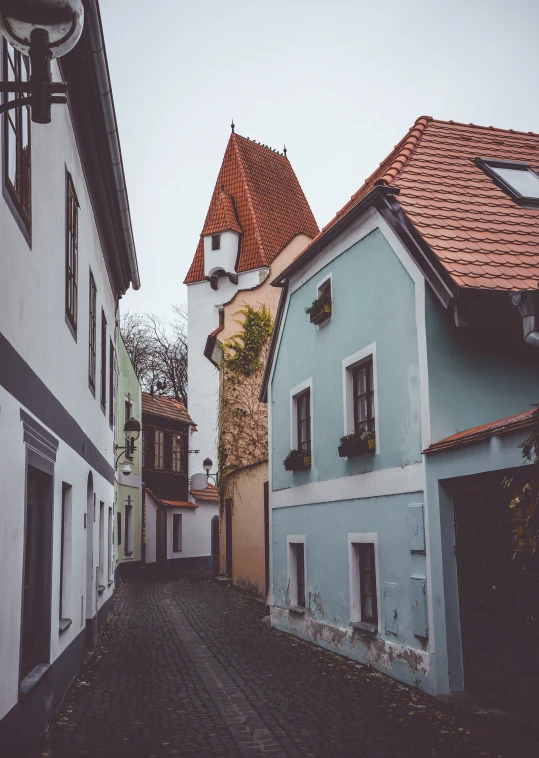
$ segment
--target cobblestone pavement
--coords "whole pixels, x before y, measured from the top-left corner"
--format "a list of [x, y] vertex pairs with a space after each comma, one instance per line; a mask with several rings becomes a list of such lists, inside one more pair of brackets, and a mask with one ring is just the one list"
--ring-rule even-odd
[[483, 738], [436, 711], [430, 698], [359, 665], [274, 630], [261, 621], [262, 606], [236, 589], [218, 587], [212, 580], [184, 579], [172, 581], [135, 581], [122, 584], [116, 595], [114, 616], [102, 636], [98, 652], [74, 684], [50, 732], [43, 755], [64, 758], [95, 756], [107, 758], [163, 758], [167, 756], [211, 756], [216, 758], [252, 756], [327, 758], [350, 756], [361, 758], [428, 758], [495, 756], [483, 743]]

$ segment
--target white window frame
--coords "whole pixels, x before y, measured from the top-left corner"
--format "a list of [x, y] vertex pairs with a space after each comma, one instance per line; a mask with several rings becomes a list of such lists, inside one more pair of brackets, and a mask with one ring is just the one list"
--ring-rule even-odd
[[377, 455], [381, 452], [380, 441], [380, 433], [379, 426], [380, 422], [378, 406], [377, 367], [376, 343], [372, 343], [342, 360], [343, 398], [343, 404], [344, 436], [354, 433], [354, 424], [353, 369], [365, 360], [372, 357], [373, 369], [373, 379], [375, 422], [375, 452]]
[[334, 311], [333, 302], [334, 304], [334, 298], [332, 276], [331, 272], [325, 275], [323, 279], [318, 282], [316, 292], [317, 299], [320, 295], [320, 291], [324, 284], [330, 281], [331, 289], [331, 295], [332, 311], [329, 317], [324, 319], [321, 323], [316, 325], [318, 329], [322, 328], [333, 319]]
[[381, 613], [379, 551], [378, 542], [378, 532], [371, 533], [348, 533], [349, 578], [350, 606], [350, 624], [357, 624], [362, 622], [361, 613], [361, 581], [358, 550], [356, 546], [362, 544], [374, 544], [376, 585], [377, 607], [377, 632], [380, 633], [381, 627]]
[[290, 450], [297, 450], [298, 442], [297, 417], [297, 397], [302, 394], [305, 390], [310, 389], [310, 426], [311, 448], [311, 466], [314, 466], [314, 445], [313, 400], [313, 387], [312, 376], [301, 383], [292, 388], [290, 392]]
[[304, 548], [304, 571], [305, 603], [307, 608], [307, 567], [306, 544], [306, 535], [287, 535], [287, 563], [288, 601], [288, 607], [293, 608], [301, 608], [298, 606], [297, 585], [297, 564], [292, 545], [299, 544], [303, 544]]

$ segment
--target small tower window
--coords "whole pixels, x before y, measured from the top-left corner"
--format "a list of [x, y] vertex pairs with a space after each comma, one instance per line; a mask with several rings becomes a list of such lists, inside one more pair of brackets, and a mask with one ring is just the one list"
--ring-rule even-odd
[[219, 327], [224, 326], [225, 320], [225, 315], [224, 308], [219, 308], [218, 312], [219, 316]]
[[217, 235], [212, 235], [212, 248], [211, 246], [212, 251], [215, 250], [219, 250], [221, 246], [220, 241], [221, 243], [221, 235], [219, 234]]

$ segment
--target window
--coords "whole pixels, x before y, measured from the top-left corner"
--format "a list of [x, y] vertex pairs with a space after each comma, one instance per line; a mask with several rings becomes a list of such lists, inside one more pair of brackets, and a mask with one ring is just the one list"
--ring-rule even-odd
[[310, 404], [310, 389], [307, 389], [296, 397], [296, 412], [297, 434], [297, 449], [308, 454], [311, 452], [311, 427]]
[[98, 578], [98, 590], [102, 592], [105, 588], [105, 542], [104, 503], [100, 501], [99, 516], [99, 555]]
[[115, 425], [115, 363], [114, 346], [111, 338], [109, 348], [109, 423], [113, 429]]
[[117, 512], [117, 544], [119, 547], [122, 543], [122, 514], [119, 512]]
[[107, 386], [107, 323], [104, 312], [102, 309], [101, 328], [101, 406], [104, 412], [106, 408]]
[[77, 328], [78, 278], [78, 210], [79, 206], [73, 184], [71, 175], [67, 171], [66, 192], [66, 316], [75, 333]]
[[182, 552], [182, 514], [173, 514], [173, 552]]
[[352, 369], [353, 383], [354, 432], [367, 431], [375, 431], [375, 414], [374, 397], [373, 374], [373, 363], [372, 356], [367, 359]]
[[483, 171], [495, 181], [497, 185], [511, 197], [516, 203], [526, 206], [539, 206], [539, 175], [533, 170], [528, 162], [520, 161], [511, 161], [487, 158], [477, 158], [476, 163]]
[[181, 472], [181, 440], [179, 434], [172, 434], [172, 471], [177, 473]]
[[366, 632], [373, 633], [377, 632], [379, 624], [378, 613], [378, 602], [376, 568], [377, 533], [368, 533], [364, 534], [348, 534], [349, 550], [350, 594], [350, 609], [352, 625]]
[[155, 430], [154, 451], [154, 469], [164, 469], [164, 432], [159, 430]]
[[62, 503], [61, 526], [60, 552], [59, 613], [59, 617], [61, 620], [68, 616], [69, 581], [71, 572], [71, 523], [72, 501], [72, 487], [64, 482], [62, 485]]
[[96, 370], [96, 299], [97, 291], [94, 278], [90, 271], [89, 296], [89, 386], [95, 394]]
[[304, 538], [297, 538], [293, 537], [289, 539], [289, 586], [288, 595], [289, 605], [293, 608], [304, 608], [306, 604], [305, 595], [305, 545]]
[[113, 511], [112, 507], [109, 507], [108, 512], [108, 577], [109, 585], [113, 580], [113, 572], [114, 568], [113, 563]]
[[219, 323], [219, 327], [224, 326], [225, 320], [225, 312], [223, 307], [222, 307], [218, 309]]
[[[134, 456], [135, 441], [133, 437], [126, 436], [125, 439], [125, 456], [132, 459]], [[124, 412], [124, 425], [132, 416], [132, 404], [130, 394], [125, 401]]]
[[[5, 167], [4, 182], [10, 198], [26, 229], [29, 230], [31, 225], [31, 160], [30, 131], [31, 115], [29, 106], [23, 106], [6, 112], [4, 116], [4, 163]], [[29, 58], [14, 49], [3, 40], [3, 65], [4, 79], [11, 82], [26, 82], [29, 78]], [[21, 93], [4, 95], [4, 102], [24, 97]]]
[[318, 297], [322, 298], [326, 303], [331, 303], [332, 299], [331, 286], [331, 278], [329, 278], [321, 284], [318, 288]]
[[212, 235], [211, 242], [211, 247], [212, 251], [219, 250], [221, 246], [220, 244], [221, 240], [221, 235], [219, 234], [217, 235]]
[[133, 551], [133, 523], [132, 517], [133, 501], [130, 496], [124, 501], [125, 513], [125, 529], [124, 552], [124, 556], [131, 556]]

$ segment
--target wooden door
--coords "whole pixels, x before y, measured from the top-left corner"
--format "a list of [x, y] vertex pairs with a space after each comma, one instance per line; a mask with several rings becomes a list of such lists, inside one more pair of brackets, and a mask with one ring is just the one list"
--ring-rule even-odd
[[[500, 474], [485, 476], [466, 483], [456, 494], [455, 501], [457, 558], [462, 641], [466, 691], [494, 704], [530, 718], [539, 718], [539, 578], [530, 571], [532, 546], [518, 535], [528, 514], [520, 507], [510, 507], [511, 501], [522, 485], [521, 472], [501, 472]], [[505, 475], [512, 483], [509, 488], [501, 486]]]
[[219, 574], [219, 519], [216, 515], [212, 520], [211, 525], [212, 564], [213, 575], [216, 576]]
[[22, 634], [21, 663], [21, 677], [25, 676], [40, 662], [41, 638], [44, 632], [44, 612], [43, 591], [44, 569], [44, 539], [45, 529], [44, 516], [45, 512], [44, 495], [44, 482], [37, 472], [29, 469], [27, 484], [26, 522], [24, 567]]
[[264, 540], [265, 562], [265, 594], [268, 595], [270, 584], [270, 534], [269, 511], [269, 482], [264, 482]]
[[157, 569], [160, 574], [166, 573], [167, 567], [167, 514], [164, 508], [158, 508], [156, 515], [156, 561]]

